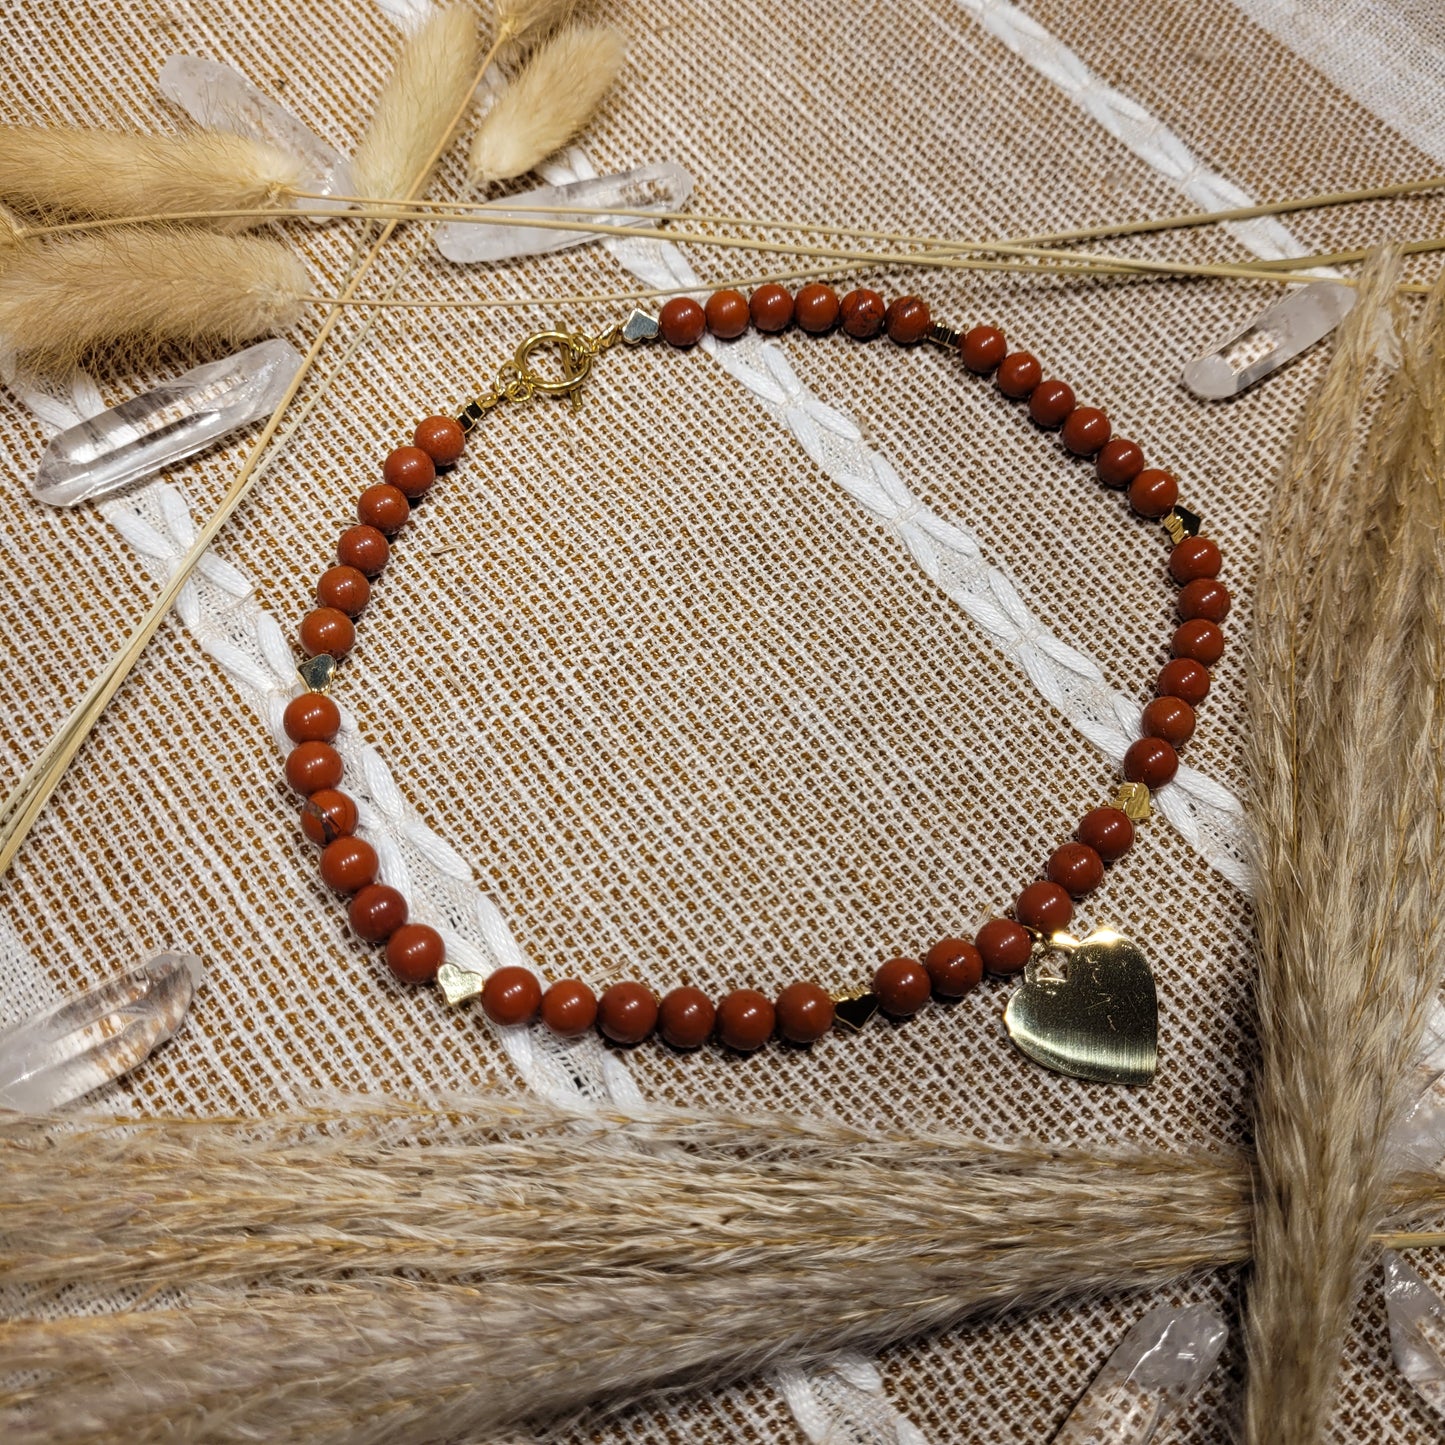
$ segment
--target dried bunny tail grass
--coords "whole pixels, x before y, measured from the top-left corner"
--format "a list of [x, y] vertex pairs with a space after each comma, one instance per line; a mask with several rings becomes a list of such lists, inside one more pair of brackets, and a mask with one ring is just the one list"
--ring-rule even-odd
[[1422, 1031], [1426, 1004], [1441, 982], [1445, 767], [1442, 634], [1445, 603], [1445, 295], [1438, 286], [1408, 340], [1358, 466], [1350, 432], [1359, 418], [1395, 262], [1388, 255], [1376, 265], [1345, 331], [1329, 375], [1305, 411], [1286, 467], [1283, 494], [1262, 547], [1248, 688], [1251, 727], [1247, 739], [1257, 851], [1255, 900], [1261, 1061], [1255, 1103], [1259, 1181], [1255, 1236], [1256, 1267], [1247, 1307], [1246, 1436], [1258, 1445], [1302, 1445], [1325, 1438], [1332, 1413], [1341, 1353], [1385, 1198], [1392, 1160], [1389, 1140]]
[[[75, 215], [89, 218], [151, 215], [220, 210], [282, 209], [300, 181], [300, 161], [264, 143], [221, 132], [198, 130], [179, 136], [162, 136], [62, 127], [0, 126], [0, 196], [16, 205], [48, 215]], [[252, 215], [217, 222], [219, 229], [249, 229], [264, 222], [265, 216]]]
[[32, 365], [47, 368], [71, 366], [93, 347], [118, 346], [142, 354], [163, 344], [207, 339], [236, 343], [289, 329], [297, 320], [310, 284], [302, 261], [284, 245], [258, 238], [228, 236], [196, 229], [137, 227], [118, 230], [23, 248], [0, 273], [0, 345]]
[[613, 27], [573, 27], [562, 30], [536, 49], [516, 77], [502, 88], [477, 130], [471, 146], [469, 171], [473, 183], [484, 184], [513, 178], [531, 170], [564, 145], [587, 124], [620, 69], [626, 54], [625, 37]]
[[823, 1122], [654, 1110], [596, 1119], [538, 1102], [476, 1100], [434, 1109], [373, 1104], [260, 1121], [14, 1121], [1, 1123], [0, 1287], [52, 1301], [80, 1280], [101, 1291], [182, 1289], [182, 1306], [61, 1319], [19, 1318], [0, 1326], [0, 1352], [9, 1372], [36, 1371], [35, 1381], [0, 1399], [0, 1434], [10, 1445], [89, 1432], [96, 1438], [169, 1439], [204, 1421], [206, 1439], [333, 1441], [485, 1437], [529, 1420], [670, 1388], [741, 1378], [782, 1360], [808, 1361], [845, 1346], [876, 1346], [987, 1311], [1052, 1303], [1071, 1293], [1155, 1286], [1193, 1270], [1241, 1262], [1249, 1245], [1249, 1174], [1239, 1157], [989, 1146], [960, 1137], [871, 1133]]
[[357, 148], [353, 167], [361, 195], [400, 199], [424, 189], [423, 169], [442, 144], [473, 84], [480, 57], [476, 24], [468, 7], [457, 5], [436, 14], [405, 41], [394, 69], [379, 98], [370, 123]]
[[500, 0], [495, 9], [494, 32], [499, 42], [514, 45], [524, 45], [537, 37], [567, 25], [583, 7], [583, 0]]

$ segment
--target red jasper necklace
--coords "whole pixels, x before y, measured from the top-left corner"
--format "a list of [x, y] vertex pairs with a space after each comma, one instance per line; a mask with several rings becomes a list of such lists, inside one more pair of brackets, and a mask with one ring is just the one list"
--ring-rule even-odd
[[[1220, 626], [1230, 607], [1217, 544], [1199, 534], [1200, 520], [1180, 504], [1176, 477], [1147, 465], [1138, 443], [1115, 436], [1103, 410], [1078, 404], [1068, 383], [1046, 377], [1032, 353], [1009, 349], [1002, 331], [982, 324], [961, 333], [934, 322], [924, 300], [906, 295], [887, 305], [877, 292], [809, 284], [793, 295], [779, 285], [762, 285], [748, 298], [733, 290], [717, 291], [704, 306], [686, 296], [669, 300], [656, 320], [640, 311], [597, 337], [563, 331], [542, 331], [526, 339], [486, 392], [453, 417], [432, 415], [384, 459], [381, 479], [357, 499], [358, 523], [344, 532], [298, 634], [307, 658], [298, 669], [306, 688], [285, 708], [286, 780], [304, 798], [300, 825], [320, 850], [320, 876], [336, 892], [349, 896], [350, 926], [363, 941], [381, 945], [395, 977], [412, 984], [436, 981], [451, 1004], [478, 996], [486, 1016], [503, 1026], [539, 1023], [564, 1038], [596, 1031], [616, 1045], [634, 1045], [654, 1036], [676, 1050], [696, 1049], [711, 1041], [736, 1052], [753, 1052], [774, 1038], [795, 1047], [812, 1044], [835, 1028], [861, 1029], [878, 1009], [894, 1018], [910, 1017], [934, 999], [953, 1000], [971, 992], [988, 976], [1024, 975], [1005, 1007], [1005, 1027], [1019, 1049], [1043, 1066], [1084, 1079], [1138, 1085], [1152, 1078], [1157, 1058], [1157, 1005], [1153, 977], [1138, 945], [1111, 929], [1097, 929], [1081, 941], [1067, 932], [1077, 900], [1094, 891], [1134, 843], [1136, 825], [1150, 816], [1149, 794], [1172, 779], [1225, 642]], [[543, 983], [530, 969], [507, 965], [484, 977], [446, 961], [445, 941], [434, 927], [410, 920], [403, 894], [379, 879], [378, 853], [357, 834], [357, 802], [341, 789], [344, 762], [334, 746], [341, 715], [328, 690], [394, 544], [438, 476], [459, 462], [469, 433], [496, 407], [549, 395], [577, 397], [598, 356], [620, 344], [633, 348], [658, 341], [685, 350], [709, 333], [725, 343], [751, 328], [774, 335], [794, 326], [811, 336], [840, 331], [859, 342], [882, 335], [903, 347], [929, 342], [956, 354], [967, 372], [992, 380], [1001, 397], [1024, 406], [1036, 426], [1057, 431], [1067, 452], [1091, 460], [1100, 483], [1124, 491], [1134, 512], [1161, 523], [1169, 541], [1168, 571], [1179, 587], [1171, 660], [1159, 672], [1139, 737], [1125, 753], [1122, 781], [1109, 805], [1093, 808], [1007, 908], [969, 937], [937, 939], [916, 959], [895, 956], [855, 988], [830, 989], [815, 981], [793, 981], [773, 997], [745, 986], [716, 999], [685, 983], [661, 995], [642, 981], [615, 982], [598, 993], [579, 978]], [[553, 353], [558, 370], [544, 373], [534, 362], [539, 351]]]

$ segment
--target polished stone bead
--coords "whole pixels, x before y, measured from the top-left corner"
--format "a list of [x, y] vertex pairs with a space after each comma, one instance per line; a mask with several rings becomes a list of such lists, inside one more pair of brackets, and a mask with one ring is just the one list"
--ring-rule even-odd
[[604, 1036], [616, 1043], [626, 1045], [638, 1043], [650, 1035], [657, 1023], [659, 1006], [654, 994], [639, 982], [623, 981], [612, 985], [603, 992], [599, 1000], [597, 1027]]
[[369, 488], [360, 495], [357, 505], [357, 514], [360, 522], [374, 527], [384, 534], [391, 535], [405, 526], [410, 516], [410, 505], [405, 494], [393, 485], [383, 482]]
[[819, 283], [811, 283], [800, 288], [796, 296], [794, 314], [795, 320], [802, 330], [811, 334], [825, 334], [837, 324], [840, 311], [840, 303], [836, 292], [832, 287]]
[[1076, 831], [1079, 841], [1090, 848], [1106, 863], [1115, 861], [1126, 853], [1133, 845], [1135, 834], [1134, 824], [1122, 810], [1112, 807], [1100, 807], [1092, 810], [1084, 815]]
[[925, 338], [931, 324], [931, 313], [927, 303], [917, 296], [910, 295], [895, 299], [887, 308], [885, 315], [885, 326], [889, 338], [900, 345], [910, 345], [919, 343]]
[[451, 416], [433, 415], [422, 420], [414, 430], [413, 444], [427, 454], [437, 468], [450, 467], [458, 461], [465, 447], [466, 436], [459, 422]]
[[1096, 850], [1083, 842], [1064, 843], [1055, 850], [1048, 860], [1046, 871], [1048, 879], [1076, 898], [1083, 897], [1101, 884], [1104, 875], [1103, 860]]
[[1175, 777], [1178, 766], [1177, 753], [1169, 743], [1160, 738], [1144, 737], [1134, 742], [1126, 752], [1123, 764], [1124, 775], [1129, 781], [1142, 783], [1152, 790], [1165, 785]]
[[1147, 468], [1140, 471], [1129, 485], [1128, 495], [1131, 508], [1140, 516], [1152, 519], [1162, 517], [1176, 504], [1179, 494], [1178, 480], [1167, 471], [1157, 468]]
[[772, 1038], [776, 1020], [774, 1005], [766, 996], [755, 990], [745, 988], [732, 991], [719, 1002], [717, 1010], [716, 1030], [719, 1040], [727, 1047], [739, 1052], [752, 1052]]
[[659, 315], [659, 324], [663, 338], [672, 346], [680, 348], [691, 347], [701, 340], [706, 328], [706, 319], [703, 307], [691, 297], [675, 296], [666, 302]]
[[929, 1001], [932, 991], [932, 981], [926, 968], [916, 960], [900, 957], [896, 957], [885, 962], [876, 970], [872, 982], [873, 991], [883, 1011], [891, 1016], [899, 1018], [912, 1016]]
[[319, 693], [303, 692], [289, 701], [283, 713], [283, 728], [293, 743], [313, 741], [331, 742], [339, 731], [341, 718], [338, 706], [330, 697]]
[[317, 607], [303, 617], [299, 630], [299, 639], [308, 656], [327, 655], [338, 658], [345, 656], [355, 643], [355, 628], [353, 622], [344, 612], [332, 607]]
[[768, 283], [754, 290], [750, 299], [749, 306], [752, 323], [759, 331], [770, 334], [782, 332], [791, 324], [794, 312], [793, 296], [783, 287], [775, 283]]
[[538, 1014], [542, 1000], [542, 989], [538, 978], [530, 969], [517, 965], [504, 965], [488, 976], [481, 993], [481, 1007], [489, 1019], [501, 1026], [515, 1026], [529, 1023]]
[[312, 793], [303, 805], [301, 811], [301, 824], [304, 835], [313, 843], [323, 846], [339, 837], [351, 834], [358, 825], [358, 811], [354, 800], [347, 794], [332, 788], [322, 788]]
[[721, 339], [734, 339], [746, 332], [750, 324], [751, 318], [747, 299], [737, 290], [725, 289], [714, 293], [709, 297], [705, 307], [705, 316], [707, 327], [711, 334]]
[[552, 984], [542, 996], [540, 1010], [542, 1022], [555, 1034], [563, 1038], [578, 1037], [588, 1032], [595, 1023], [598, 1011], [598, 1001], [595, 993], [587, 984], [575, 979], [564, 979]]
[[375, 881], [379, 865], [375, 850], [365, 841], [354, 836], [346, 836], [335, 839], [323, 849], [320, 859], [320, 871], [323, 881], [331, 888], [342, 893], [356, 893], [363, 887]]
[[343, 764], [340, 754], [329, 743], [321, 741], [307, 741], [299, 744], [286, 756], [285, 769], [288, 784], [297, 791], [309, 795], [323, 789], [333, 789], [341, 781]]
[[1082, 457], [1090, 457], [1098, 453], [1111, 437], [1112, 426], [1106, 414], [1099, 408], [1080, 406], [1074, 409], [1062, 423], [1061, 438], [1068, 451]]
[[846, 294], [841, 303], [842, 328], [847, 335], [855, 339], [869, 339], [879, 334], [884, 326], [886, 307], [883, 297], [876, 291], [866, 288], [857, 288]]
[[1227, 588], [1216, 579], [1200, 577], [1188, 582], [1181, 588], [1176, 601], [1177, 610], [1180, 617], [1186, 620], [1200, 618], [1216, 623], [1222, 623], [1228, 616], [1231, 607], [1232, 597]]
[[354, 896], [348, 909], [348, 916], [352, 927], [359, 937], [369, 942], [379, 942], [389, 939], [408, 919], [408, 908], [405, 900], [398, 890], [385, 884], [373, 883], [363, 888]]
[[373, 526], [364, 524], [352, 527], [342, 534], [337, 547], [337, 557], [340, 564], [353, 567], [370, 577], [375, 577], [384, 569], [389, 558], [390, 545], [382, 532]]
[[1136, 442], [1123, 438], [1111, 437], [1100, 450], [1095, 459], [1096, 475], [1101, 483], [1115, 489], [1127, 487], [1144, 467], [1144, 453]]
[[830, 995], [818, 985], [810, 982], [799, 981], [789, 984], [778, 994], [775, 1006], [777, 1032], [780, 1037], [792, 1043], [803, 1045], [810, 1044], [827, 1033], [833, 1025], [835, 1005]]
[[1024, 969], [1032, 953], [1032, 939], [1027, 930], [1013, 920], [996, 918], [988, 921], [978, 930], [975, 941], [988, 972], [1002, 975], [1015, 974]]
[[1210, 539], [1199, 536], [1185, 538], [1172, 548], [1169, 563], [1170, 571], [1176, 582], [1183, 584], [1201, 578], [1216, 578], [1222, 566], [1222, 558], [1218, 546]]
[[960, 354], [964, 364], [972, 373], [986, 375], [996, 370], [1007, 356], [1007, 345], [1004, 333], [996, 327], [985, 325], [978, 325], [969, 329], [959, 341]]
[[367, 605], [370, 595], [370, 584], [365, 574], [355, 566], [340, 564], [326, 570], [318, 580], [316, 593], [318, 602], [352, 617], [357, 616]]
[[1007, 355], [999, 365], [995, 377], [995, 384], [1003, 395], [1016, 400], [1028, 399], [1042, 380], [1042, 368], [1036, 357], [1027, 352], [1015, 352]]
[[386, 960], [393, 974], [402, 982], [418, 984], [432, 981], [445, 958], [445, 945], [439, 933], [428, 925], [406, 922], [393, 932], [386, 945]]
[[1040, 382], [1033, 390], [1029, 398], [1030, 415], [1039, 426], [1049, 429], [1060, 427], [1075, 408], [1075, 397], [1072, 388], [1060, 380], [1050, 379]]
[[1173, 696], [1162, 696], [1154, 698], [1145, 708], [1143, 714], [1143, 730], [1145, 735], [1161, 738], [1177, 749], [1189, 740], [1195, 730], [1196, 720], [1193, 708], [1181, 698]]
[[709, 997], [699, 989], [689, 986], [681, 986], [671, 990], [661, 1001], [658, 1011], [658, 1031], [667, 1044], [676, 1049], [694, 1049], [700, 1047], [712, 1035], [716, 1019], [716, 1009]]
[[1223, 654], [1225, 643], [1224, 634], [1217, 624], [1205, 619], [1194, 619], [1182, 622], [1173, 635], [1170, 648], [1177, 657], [1191, 659], [1207, 667], [1213, 665]]
[[922, 960], [929, 975], [934, 993], [943, 999], [960, 997], [978, 985], [983, 975], [984, 967], [982, 955], [974, 943], [961, 938], [947, 937], [936, 942], [924, 955]]
[[403, 446], [392, 449], [383, 462], [383, 482], [395, 487], [408, 498], [414, 500], [422, 496], [434, 484], [436, 477], [436, 466], [428, 452], [417, 446]]
[[1020, 924], [1044, 934], [1051, 934], [1067, 927], [1073, 916], [1073, 905], [1067, 891], [1056, 882], [1041, 880], [1028, 885], [1019, 894], [1015, 903], [1015, 915]]

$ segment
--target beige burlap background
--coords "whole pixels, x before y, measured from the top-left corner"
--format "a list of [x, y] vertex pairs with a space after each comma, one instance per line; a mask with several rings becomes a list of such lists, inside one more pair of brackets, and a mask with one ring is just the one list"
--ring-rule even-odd
[[[422, 513], [368, 612], [339, 693], [420, 814], [461, 853], [540, 971], [772, 988], [800, 975], [839, 985], [998, 909], [1114, 783], [1114, 769], [920, 570], [898, 539], [819, 470], [763, 406], [701, 353], [608, 356], [576, 417], [557, 405], [498, 418]], [[612, 10], [633, 41], [626, 73], [584, 145], [599, 170], [673, 158], [697, 177], [696, 209], [960, 235], [1012, 235], [1196, 208], [1184, 190], [1206, 168], [1260, 198], [1429, 175], [1445, 101], [1412, 85], [1438, 72], [1439, 28], [1404, 5], [1330, 17], [1324, 4], [1297, 6], [1268, 34], [1266, 4], [873, 3], [663, 5], [626, 0]], [[0, 889], [0, 1022], [166, 946], [202, 953], [211, 977], [182, 1036], [105, 1102], [149, 1108], [253, 1111], [319, 1086], [353, 1089], [519, 1088], [518, 1078], [481, 1016], [392, 984], [320, 884], [266, 729], [173, 618], [95, 732]], [[1246, 1135], [1250, 1038], [1248, 901], [1160, 819], [1081, 917], [1125, 926], [1156, 961], [1162, 1007], [1161, 1071], [1147, 1091], [1096, 1090], [1036, 1071], [1002, 1037], [997, 987], [902, 1027], [746, 1059], [636, 1051], [626, 1060], [645, 1096], [831, 1113], [861, 1122], [949, 1126], [999, 1138], [1236, 1142]], [[1166, 652], [1174, 602], [1158, 537], [995, 395], [938, 355], [789, 338], [785, 349], [805, 383], [856, 419], [926, 505], [970, 528], [1049, 630], [1098, 659], [1113, 686], [1142, 701]], [[1323, 358], [1316, 354], [1233, 405], [1202, 406], [1176, 385], [1180, 365], [1262, 306], [1263, 294], [1235, 283], [1077, 287], [935, 272], [874, 280], [921, 291], [945, 320], [995, 320], [1174, 471], [1222, 546], [1238, 605], [1189, 762], [1240, 793], [1241, 654], [1255, 544], [1282, 447]], [[557, 308], [544, 298], [636, 284], [597, 248], [490, 272], [451, 270], [404, 231], [370, 292], [417, 253], [408, 295], [539, 298], [520, 312], [388, 314], [217, 548], [257, 583], [260, 602], [291, 630], [357, 494], [416, 416], [451, 408], [536, 325], [613, 320], [615, 307]], [[179, 50], [227, 59], [343, 149], [354, 144], [399, 32], [373, 0], [288, 5], [47, 3], [10, 6], [1, 117], [166, 128], [178, 122], [152, 83], [161, 58]], [[14, 780], [155, 594], [153, 573], [95, 510], [52, 513], [25, 492], [44, 437], [30, 413], [0, 397], [4, 784]], [[891, 1400], [932, 1441], [1044, 1441], [1144, 1301], [1126, 1299], [1006, 1321], [895, 1349], [881, 1362]], [[1340, 1440], [1425, 1441], [1439, 1431], [1390, 1364], [1377, 1290], [1370, 1291], [1348, 1363]], [[618, 1415], [606, 1440], [789, 1440], [799, 1429], [770, 1383]], [[1441, 204], [1421, 201], [1288, 219], [1309, 249], [1440, 231]], [[1314, 38], [1354, 25], [1409, 39], [1396, 85], [1301, 60], [1299, 27], [1325, 17]], [[1188, 148], [1172, 179], [1096, 119], [1107, 86]], [[1171, 1439], [1225, 1440], [1238, 1396], [1235, 1347]], [[173, 475], [197, 517], [213, 505], [244, 452], [238, 440]], [[342, 227], [294, 234], [321, 292], [335, 288], [351, 236]], [[1157, 254], [1243, 260], [1248, 250], [1223, 232], [1154, 240]], [[772, 259], [692, 251], [706, 280], [777, 269]], [[1235, 1310], [1237, 1280], [1220, 1276], [1169, 1293]], [[1098, 79], [1063, 89], [1050, 36]], [[433, 193], [460, 191], [454, 156]], [[141, 382], [103, 376], [111, 400]]]

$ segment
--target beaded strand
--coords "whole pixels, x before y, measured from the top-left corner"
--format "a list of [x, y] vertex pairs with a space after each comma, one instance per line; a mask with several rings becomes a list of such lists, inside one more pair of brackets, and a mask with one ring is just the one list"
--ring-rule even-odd
[[[888, 303], [875, 291], [859, 287], [841, 298], [826, 284], [811, 283], [793, 295], [777, 283], [758, 287], [750, 297], [720, 289], [702, 305], [687, 296], [668, 300], [657, 319], [662, 338], [675, 348], [691, 348], [707, 333], [726, 342], [751, 328], [774, 335], [794, 326], [814, 336], [840, 329], [856, 341], [885, 335], [903, 347], [928, 341], [956, 352], [969, 373], [992, 379], [1002, 397], [1024, 404], [1037, 427], [1057, 431], [1067, 452], [1092, 461], [1100, 483], [1123, 492], [1136, 515], [1161, 522], [1171, 537], [1168, 571], [1180, 588], [1175, 605], [1180, 620], [1137, 738], [1123, 759], [1124, 784], [1111, 804], [1091, 809], [1004, 913], [983, 923], [973, 939], [950, 937], [935, 942], [918, 960], [898, 956], [881, 964], [865, 988], [833, 995], [812, 981], [791, 982], [773, 999], [751, 988], [734, 989], [716, 1003], [696, 987], [679, 986], [661, 997], [639, 981], [615, 982], [599, 995], [582, 980], [563, 978], [545, 989], [530, 969], [507, 965], [487, 977], [479, 999], [486, 1015], [501, 1026], [541, 1022], [561, 1038], [596, 1030], [616, 1044], [633, 1045], [655, 1034], [674, 1049], [696, 1049], [714, 1037], [727, 1048], [750, 1053], [775, 1036], [797, 1046], [816, 1042], [839, 1022], [856, 1028], [877, 1007], [896, 1019], [914, 1015], [933, 997], [954, 1000], [976, 988], [985, 976], [1021, 973], [1044, 939], [1069, 927], [1077, 900], [1094, 891], [1135, 840], [1135, 822], [1148, 816], [1148, 794], [1172, 780], [1210, 684], [1209, 669], [1222, 655], [1231, 594], [1217, 578], [1223, 561], [1216, 543], [1198, 534], [1199, 520], [1179, 504], [1178, 480], [1168, 471], [1148, 466], [1137, 442], [1113, 436], [1110, 418], [1100, 409], [1079, 404], [1067, 382], [1046, 376], [1032, 353], [1009, 350], [1002, 330], [978, 324], [961, 334], [933, 322], [927, 302], [910, 294]], [[389, 968], [404, 982], [430, 982], [445, 961], [445, 944], [436, 929], [410, 921], [404, 896], [378, 879], [378, 854], [356, 834], [358, 805], [341, 789], [343, 762], [333, 744], [340, 727], [340, 709], [302, 664], [309, 689], [286, 705], [283, 727], [294, 746], [285, 761], [286, 781], [306, 798], [300, 814], [304, 835], [320, 847], [320, 873], [327, 886], [350, 897], [349, 922], [359, 938], [384, 945]], [[340, 660], [355, 643], [355, 623], [390, 559], [392, 542], [434, 482], [463, 455], [469, 417], [430, 416], [419, 423], [410, 442], [386, 455], [381, 479], [357, 499], [357, 523], [340, 536], [334, 564], [317, 580], [317, 606], [301, 621], [299, 640], [309, 659]]]

